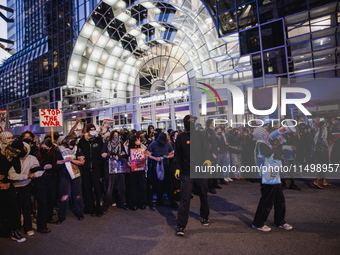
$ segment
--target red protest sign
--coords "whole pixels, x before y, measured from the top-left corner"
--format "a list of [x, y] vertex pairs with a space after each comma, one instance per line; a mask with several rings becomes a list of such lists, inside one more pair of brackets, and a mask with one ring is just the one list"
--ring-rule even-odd
[[63, 118], [62, 113], [60, 110], [56, 109], [39, 109], [39, 115], [40, 123], [40, 127], [55, 127], [62, 126], [63, 122]]
[[133, 149], [130, 149], [130, 158], [131, 168], [131, 172], [140, 171], [145, 171], [146, 169], [146, 152], [145, 148], [137, 148]]

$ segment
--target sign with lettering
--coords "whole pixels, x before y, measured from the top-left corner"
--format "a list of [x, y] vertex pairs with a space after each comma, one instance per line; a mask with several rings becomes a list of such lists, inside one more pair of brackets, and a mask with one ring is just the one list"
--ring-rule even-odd
[[6, 122], [7, 110], [1, 109], [0, 110], [0, 126], [1, 130], [0, 131], [4, 131], [5, 129]]
[[145, 171], [146, 169], [146, 152], [145, 148], [133, 148], [135, 149], [130, 149], [130, 158], [131, 168], [131, 172], [140, 171]]
[[39, 115], [40, 123], [40, 127], [58, 127], [63, 125], [63, 116], [61, 111], [57, 109], [39, 109]]

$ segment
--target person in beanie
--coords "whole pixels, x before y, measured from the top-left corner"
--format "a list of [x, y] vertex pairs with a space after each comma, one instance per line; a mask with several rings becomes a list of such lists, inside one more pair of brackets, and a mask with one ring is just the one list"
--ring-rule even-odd
[[[207, 162], [209, 164], [206, 160], [204, 163], [206, 145], [201, 132], [194, 130], [194, 125], [197, 118], [187, 114], [183, 119], [185, 130], [177, 136], [175, 152], [176, 173], [176, 177], [181, 179], [180, 188], [181, 198], [177, 218], [177, 229], [176, 234], [179, 236], [184, 236], [184, 230], [188, 222], [189, 211], [190, 207], [191, 194], [194, 184], [196, 187], [196, 191], [200, 198], [200, 215], [202, 218], [202, 225], [207, 226], [209, 225], [209, 209], [207, 193], [208, 193], [208, 179], [190, 179], [190, 168], [196, 167], [190, 163], [190, 155], [195, 155], [192, 159], [196, 165], [202, 165]], [[191, 141], [194, 142], [194, 146], [191, 146]]]
[[[98, 135], [96, 131], [96, 127], [91, 123], [86, 124], [86, 132], [84, 136], [79, 140], [78, 147], [84, 154], [85, 158], [85, 162], [82, 168], [81, 172], [84, 194], [83, 192], [85, 202], [84, 213], [99, 217], [103, 216], [103, 211], [100, 204], [101, 200], [101, 194], [102, 194], [100, 178], [100, 165], [102, 160], [101, 156], [101, 152], [103, 144], [102, 138]], [[94, 205], [92, 188], [94, 188], [94, 192], [96, 201], [96, 205]]]
[[[292, 226], [285, 222], [285, 216], [286, 209], [285, 202], [285, 198], [283, 193], [281, 184], [267, 185], [269, 184], [261, 184], [261, 192], [262, 196], [259, 203], [252, 226], [252, 228], [257, 230], [266, 232], [271, 231], [271, 228], [265, 225], [265, 223], [270, 213], [274, 204], [274, 224], [280, 228], [287, 230], [291, 230]], [[257, 164], [257, 158], [260, 149], [260, 154], [269, 159], [273, 153], [274, 154], [274, 159], [281, 159], [282, 149], [282, 145], [279, 145], [274, 153], [272, 146], [269, 141], [269, 134], [264, 127], [257, 127], [254, 131], [253, 135], [257, 141], [254, 154], [256, 166]]]
[[[19, 174], [21, 172], [20, 159], [26, 155], [26, 151], [24, 145], [20, 139], [16, 139], [6, 146], [8, 147], [3, 147], [0, 154], [0, 215], [0, 221], [8, 220], [11, 233], [11, 239], [18, 242], [22, 242], [26, 241], [26, 238], [23, 238], [20, 233], [21, 223], [21, 214], [18, 205], [16, 190], [11, 180], [9, 180], [9, 171], [14, 167], [15, 172]], [[2, 142], [2, 146], [5, 144]]]

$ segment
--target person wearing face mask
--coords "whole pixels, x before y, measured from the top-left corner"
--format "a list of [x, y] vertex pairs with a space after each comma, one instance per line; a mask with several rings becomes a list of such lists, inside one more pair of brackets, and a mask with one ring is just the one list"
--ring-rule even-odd
[[19, 242], [23, 242], [27, 239], [22, 237], [20, 233], [21, 224], [20, 217], [21, 219], [21, 214], [18, 206], [18, 202], [16, 190], [13, 184], [9, 177], [9, 172], [13, 170], [16, 174], [20, 174], [21, 170], [20, 158], [24, 157], [26, 154], [24, 147], [24, 145], [20, 139], [15, 139], [5, 147], [2, 141], [2, 147], [0, 155], [0, 165], [1, 163], [0, 172], [0, 222], [4, 226], [6, 218], [11, 232], [10, 236], [12, 240]]
[[[291, 230], [292, 226], [286, 223], [285, 219], [286, 207], [285, 202], [285, 198], [283, 193], [281, 183], [272, 185], [266, 184], [261, 184], [261, 192], [262, 196], [259, 202], [255, 216], [251, 227], [257, 230], [266, 232], [271, 231], [271, 228], [265, 225], [265, 223], [270, 213], [273, 206], [274, 206], [274, 224], [280, 228], [287, 230]], [[257, 164], [257, 157], [260, 152], [264, 157], [269, 158], [274, 154], [274, 159], [281, 159], [282, 151], [282, 144], [279, 145], [274, 153], [272, 146], [269, 141], [269, 134], [264, 127], [257, 127], [254, 131], [254, 138], [257, 140], [255, 148], [254, 155], [256, 166]]]
[[20, 136], [23, 142], [24, 142], [30, 145], [30, 155], [35, 156], [36, 156], [38, 149], [38, 148], [34, 140], [34, 134], [30, 131], [24, 131]]
[[[142, 209], [142, 210], [146, 208], [147, 201], [146, 196], [147, 196], [146, 191], [146, 179], [145, 170], [139, 171], [131, 172], [127, 174], [127, 182], [129, 198], [129, 204], [130, 208], [134, 211], [138, 208]], [[129, 137], [129, 145], [125, 147], [125, 149], [129, 158], [130, 158], [131, 154], [131, 149], [142, 148], [146, 149], [146, 147], [141, 143], [139, 138], [137, 136], [133, 135]]]
[[[84, 154], [85, 158], [85, 162], [81, 170], [82, 181], [84, 193], [83, 194], [85, 202], [84, 211], [85, 214], [91, 214], [91, 216], [95, 216], [100, 217], [104, 215], [103, 210], [100, 203], [101, 202], [102, 192], [100, 178], [100, 167], [102, 159], [101, 154], [102, 149], [103, 145], [103, 141], [101, 137], [97, 134], [95, 125], [91, 123], [86, 125], [86, 132], [84, 136], [79, 140], [78, 147]], [[94, 206], [93, 193], [92, 188], [94, 188], [94, 192], [96, 203]]]
[[104, 170], [106, 189], [104, 204], [104, 210], [107, 211], [110, 205], [114, 204], [113, 199], [113, 190], [116, 185], [118, 200], [118, 207], [123, 209], [128, 210], [125, 199], [125, 173], [115, 173], [109, 174], [109, 159], [114, 157], [117, 161], [122, 158], [128, 158], [124, 147], [122, 141], [119, 140], [119, 134], [117, 130], [113, 130], [110, 135], [109, 141], [105, 142], [102, 148], [101, 155], [105, 160]]
[[195, 166], [200, 166], [206, 163], [211, 163], [204, 160], [209, 152], [206, 149], [207, 144], [201, 131], [194, 130], [195, 122], [197, 118], [191, 115], [186, 115], [183, 120], [185, 131], [177, 135], [175, 152], [176, 172], [176, 177], [181, 179], [180, 188], [181, 197], [177, 217], [177, 229], [176, 234], [179, 236], [184, 236], [184, 230], [188, 222], [189, 212], [190, 208], [191, 194], [194, 184], [196, 188], [196, 191], [200, 198], [200, 215], [202, 218], [201, 222], [203, 226], [209, 226], [209, 218], [208, 191], [208, 179], [199, 178], [199, 179], [190, 178], [190, 171], [194, 171]]
[[21, 172], [17, 173], [13, 166], [9, 171], [9, 179], [14, 181], [13, 185], [16, 189], [18, 198], [18, 202], [19, 210], [22, 211], [24, 220], [24, 232], [29, 236], [33, 235], [34, 233], [32, 229], [31, 210], [31, 206], [32, 186], [31, 179], [40, 177], [44, 172], [40, 166], [39, 162], [35, 156], [30, 155], [30, 145], [24, 142], [25, 149], [26, 155], [20, 159], [21, 167]]
[[6, 147], [12, 142], [13, 138], [13, 137], [12, 133], [5, 131], [4, 131], [0, 133], [1, 149], [1, 150], [5, 150]]
[[[59, 225], [66, 219], [67, 212], [69, 204], [69, 195], [71, 190], [74, 203], [74, 208], [73, 212], [78, 219], [80, 221], [84, 219], [83, 212], [82, 185], [81, 179], [80, 168], [85, 162], [85, 157], [81, 150], [77, 148], [75, 139], [73, 135], [69, 135], [64, 138], [60, 147], [59, 148], [60, 152], [64, 159], [56, 161], [58, 164], [63, 165], [59, 172], [60, 179], [59, 186], [60, 201], [58, 217], [56, 224]], [[74, 178], [70, 176], [70, 174], [67, 169], [65, 165], [69, 161], [69, 166], [73, 172]]]
[[64, 167], [56, 162], [59, 160], [62, 160], [63, 158], [58, 148], [52, 143], [51, 138], [43, 141], [37, 153], [37, 158], [41, 166], [45, 171], [42, 177], [43, 178], [39, 178], [34, 182], [35, 186], [35, 196], [38, 202], [38, 218], [37, 231], [43, 233], [48, 233], [51, 231], [46, 227], [46, 222], [51, 223], [55, 223], [53, 220], [53, 210], [56, 204], [58, 188], [58, 175], [59, 171]]
[[[164, 183], [167, 196], [169, 201], [172, 208], [177, 209], [179, 205], [175, 201], [174, 197], [173, 178], [171, 170], [169, 168], [169, 159], [174, 157], [174, 150], [170, 144], [167, 140], [167, 135], [159, 131], [161, 133], [157, 133], [158, 137], [157, 140], [152, 143], [147, 149], [147, 154], [148, 158], [152, 160], [151, 166], [152, 176], [153, 177], [152, 182], [153, 192], [154, 196], [153, 200], [157, 201], [157, 205], [163, 205], [162, 187], [162, 183]], [[162, 161], [164, 169], [164, 181], [160, 181], [157, 177], [156, 168], [157, 162]]]

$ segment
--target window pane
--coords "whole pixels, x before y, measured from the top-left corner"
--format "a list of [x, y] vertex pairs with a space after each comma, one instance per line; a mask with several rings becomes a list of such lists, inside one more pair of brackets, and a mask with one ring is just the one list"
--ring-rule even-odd
[[221, 35], [224, 35], [232, 33], [237, 31], [236, 18], [236, 12], [235, 10], [231, 10], [231, 11], [226, 12], [218, 16], [219, 18], [219, 30]]
[[223, 12], [227, 10], [231, 9], [235, 7], [235, 1], [233, 0], [217, 0], [218, 10], [219, 13]]
[[257, 27], [255, 28], [240, 32], [240, 39], [241, 55], [249, 54], [250, 53], [260, 51], [259, 35], [259, 31]]
[[307, 10], [307, 0], [285, 0], [281, 2], [283, 3], [282, 4], [284, 9], [284, 15], [286, 16], [300, 12]]
[[270, 1], [258, 1], [259, 9], [259, 15], [260, 23], [264, 23], [267, 22], [283, 17], [281, 0], [272, 0]]
[[263, 53], [264, 63], [265, 74], [279, 74], [286, 73], [287, 71], [286, 61], [285, 54], [285, 48], [280, 48], [274, 50], [265, 52]]
[[238, 7], [237, 10], [238, 22], [239, 30], [243, 30], [257, 25], [258, 24], [257, 17], [256, 2], [254, 2], [249, 4]]
[[280, 20], [261, 26], [262, 43], [263, 49], [267, 49], [284, 45], [284, 36], [282, 20]]
[[258, 54], [254, 54], [252, 57], [253, 72], [253, 76], [254, 78], [258, 78], [263, 76], [262, 70], [262, 66], [261, 55], [260, 53]]

